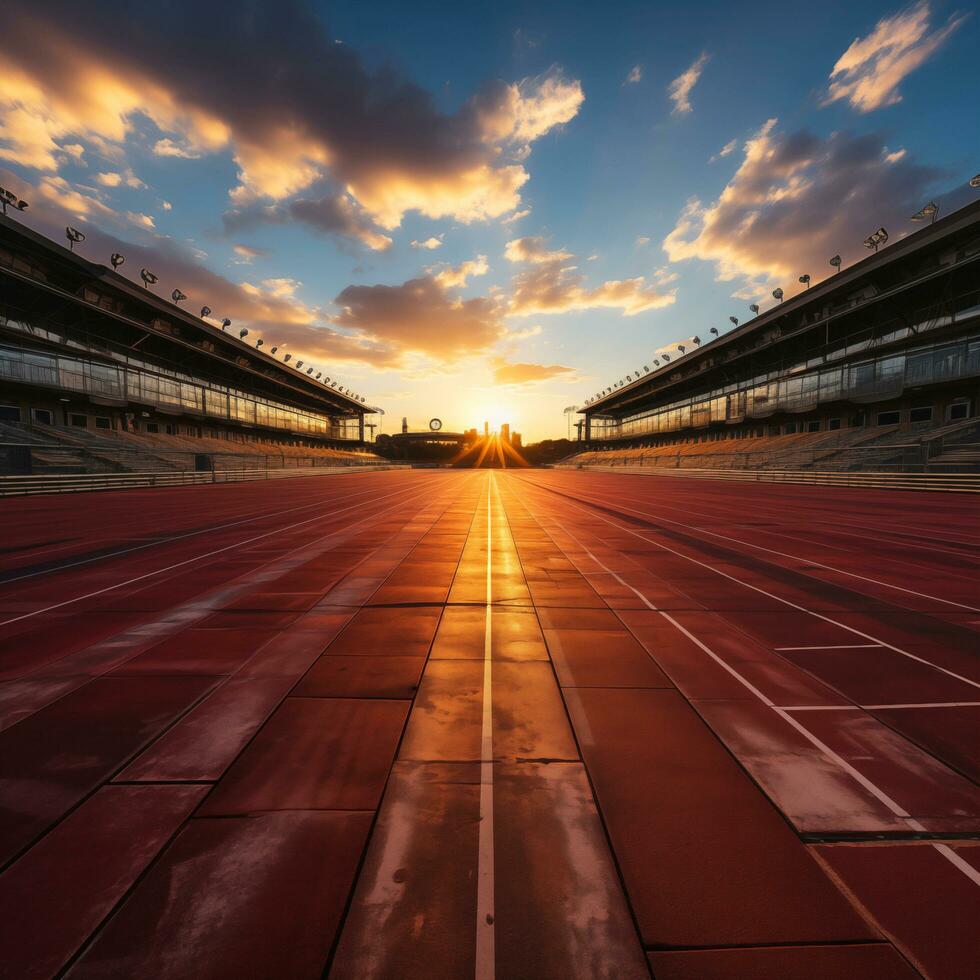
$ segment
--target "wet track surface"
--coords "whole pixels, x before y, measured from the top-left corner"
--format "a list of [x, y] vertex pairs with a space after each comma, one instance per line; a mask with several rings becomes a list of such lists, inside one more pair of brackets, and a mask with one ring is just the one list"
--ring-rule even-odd
[[0, 977], [378, 977], [965, 978], [980, 964], [980, 510], [970, 496], [717, 483], [575, 471], [397, 471], [281, 482], [0, 500]]

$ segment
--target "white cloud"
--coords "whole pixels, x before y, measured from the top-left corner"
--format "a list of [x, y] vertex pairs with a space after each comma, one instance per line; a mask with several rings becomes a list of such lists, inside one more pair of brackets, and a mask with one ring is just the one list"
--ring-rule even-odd
[[898, 87], [905, 77], [928, 60], [965, 20], [967, 15], [953, 14], [942, 27], [930, 33], [930, 7], [927, 0], [922, 0], [896, 14], [879, 20], [872, 32], [864, 38], [855, 39], [834, 65], [824, 104], [844, 99], [858, 112], [867, 112], [902, 101]]
[[501, 219], [501, 223], [506, 225], [514, 223], [528, 216], [531, 212], [530, 207], [522, 210], [517, 211], [510, 215]]
[[690, 99], [691, 92], [699, 79], [706, 64], [710, 57], [707, 52], [703, 52], [683, 73], [672, 81], [668, 87], [668, 94], [673, 103], [672, 113], [678, 115], [689, 114], [692, 110]]
[[437, 249], [443, 245], [444, 233], [437, 236], [432, 236], [423, 240], [412, 240], [410, 243], [411, 247], [419, 249], [433, 250]]
[[727, 143], [726, 143], [718, 153], [718, 154], [712, 156], [709, 160], [710, 163], [716, 162], [717, 160], [728, 156], [735, 150], [738, 142], [737, 138], [734, 138]]
[[635, 84], [640, 82], [642, 78], [642, 68], [640, 65], [636, 65], [630, 70], [623, 84]]
[[638, 236], [635, 240], [635, 247], [643, 247], [649, 244], [651, 239], [647, 236]]
[[184, 159], [198, 159], [203, 154], [189, 145], [179, 143], [169, 138], [164, 138], [157, 141], [153, 147], [153, 153], [158, 156], [165, 157], [172, 157]]
[[442, 269], [434, 274], [435, 281], [444, 289], [464, 287], [470, 277], [486, 275], [489, 270], [487, 259], [485, 255], [481, 255], [473, 260], [464, 261], [459, 265], [454, 267], [450, 266]]

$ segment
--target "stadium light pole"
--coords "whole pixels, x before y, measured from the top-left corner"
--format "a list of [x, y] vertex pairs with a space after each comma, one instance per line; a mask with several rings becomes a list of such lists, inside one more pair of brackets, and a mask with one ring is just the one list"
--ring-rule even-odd
[[125, 257], [121, 253], [115, 252], [110, 257], [110, 263], [115, 270], [125, 262]]
[[172, 301], [176, 304], [183, 300], [187, 299], [187, 296], [179, 288], [175, 288], [171, 293], [171, 297]]
[[980, 173], [970, 179], [969, 184], [970, 187], [975, 189], [980, 188]]
[[221, 322], [221, 327], [223, 331], [228, 327], [232, 325], [232, 321], [228, 318], [223, 318]]
[[772, 293], [773, 298], [777, 299], [780, 302], [782, 302], [784, 297], [784, 291], [780, 288], [776, 288]]
[[730, 323], [732, 323], [733, 327], [737, 327], [740, 321], [736, 316], [732, 315], [728, 318]]
[[14, 193], [0, 186], [0, 205], [5, 216], [9, 205], [22, 212], [30, 206], [27, 202], [21, 199]]
[[159, 281], [159, 277], [144, 266], [140, 271], [140, 277], [144, 283], [144, 287], [148, 289], [152, 285]]
[[908, 219], [914, 221], [921, 221], [930, 218], [930, 224], [934, 223], [938, 214], [939, 208], [935, 201], [930, 201], [917, 212]]
[[804, 274], [800, 276], [798, 281], [806, 286], [807, 290], [810, 288], [811, 278], [809, 274]]
[[247, 328], [242, 328], [239, 333], [240, 339], [243, 339], [242, 340], [247, 336], [249, 332]]
[[760, 311], [760, 305], [752, 303], [754, 304], [750, 304], [749, 308], [751, 312], [757, 315]]
[[264, 343], [264, 339], [260, 338], [256, 340], [256, 344], [255, 345], [257, 349], [262, 347]]
[[291, 357], [291, 353], [286, 353], [284, 356], [284, 363], [288, 363], [290, 361]]
[[66, 226], [65, 232], [66, 237], [69, 242], [70, 251], [73, 251], [74, 244], [83, 242], [86, 238], [85, 234], [71, 226]]
[[841, 271], [842, 260], [840, 255], [836, 254], [831, 258], [829, 260], [829, 264], [834, 267], [837, 273]]
[[211, 308], [205, 305], [201, 308], [199, 317], [203, 319], [211, 315], [212, 311]]
[[719, 332], [718, 328], [710, 327], [709, 333], [716, 337], [719, 336]]

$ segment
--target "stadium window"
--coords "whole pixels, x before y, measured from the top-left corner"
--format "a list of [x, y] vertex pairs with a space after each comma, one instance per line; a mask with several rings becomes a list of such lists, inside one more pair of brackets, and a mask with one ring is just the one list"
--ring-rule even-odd
[[33, 421], [40, 424], [52, 425], [52, 412], [49, 410], [36, 408], [32, 410]]
[[841, 428], [841, 424], [842, 420], [839, 418], [833, 418], [828, 421], [828, 430], [838, 430]]
[[159, 425], [156, 423], [145, 423], [145, 431], [148, 433], [154, 433], [154, 434], [159, 432]]
[[18, 406], [10, 406], [0, 405], [0, 421], [16, 422], [20, 422], [21, 418], [20, 410]]
[[95, 419], [95, 427], [101, 429], [111, 429], [111, 419], [107, 417], [100, 417], [96, 416]]
[[933, 406], [920, 406], [911, 408], [909, 414], [909, 422], [914, 423], [931, 422], [933, 418]]
[[88, 418], [86, 415], [77, 413], [71, 413], [69, 416], [69, 422], [72, 427], [87, 427], [88, 423]]
[[965, 401], [961, 401], [949, 405], [947, 411], [948, 421], [966, 420], [969, 416], [969, 402]]
[[898, 424], [900, 421], [900, 411], [887, 411], [878, 413], [876, 417], [876, 425], [881, 426]]
[[815, 421], [809, 421], [807, 424], [807, 432], [820, 432], [820, 424], [819, 419]]

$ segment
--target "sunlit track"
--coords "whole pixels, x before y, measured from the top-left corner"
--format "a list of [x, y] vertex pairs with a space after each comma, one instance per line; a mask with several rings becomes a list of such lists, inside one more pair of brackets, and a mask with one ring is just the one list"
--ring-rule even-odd
[[[25, 579], [61, 572], [75, 567], [100, 561], [107, 561], [122, 555], [155, 547], [162, 547], [178, 541], [281, 516], [285, 514], [325, 506], [335, 500], [348, 499], [373, 493], [372, 488], [355, 492], [340, 494], [282, 510], [250, 512], [242, 518], [170, 536], [158, 537], [140, 544], [72, 561], [66, 561], [48, 568], [22, 574], [14, 574], [8, 577], [0, 576], [0, 588]], [[16, 557], [21, 560], [31, 554], [42, 554], [43, 552], [27, 553], [17, 552]], [[146, 527], [145, 522], [139, 524], [132, 522], [129, 527]], [[92, 541], [86, 537], [86, 543], [90, 546]]]
[[[889, 642], [841, 622], [833, 617], [807, 607], [755, 585], [710, 564], [668, 546], [647, 535], [617, 523], [599, 514], [595, 514], [593, 509], [593, 514], [598, 520], [628, 534], [654, 544], [657, 548], [701, 567], [715, 575], [733, 582], [746, 589], [767, 597], [807, 615], [831, 624], [920, 663], [980, 690], [980, 682], [943, 667]], [[574, 504], [568, 504], [574, 509], [584, 510]]]
[[[273, 976], [295, 936], [304, 936], [298, 976], [335, 980], [547, 976], [644, 980], [665, 949], [697, 959], [703, 950], [787, 950], [802, 963], [837, 949], [859, 977], [866, 954], [886, 963], [924, 962], [972, 936], [971, 902], [980, 879], [980, 765], [968, 731], [980, 714], [979, 681], [941, 656], [961, 657], [948, 638], [976, 636], [973, 614], [933, 600], [970, 601], [933, 585], [895, 579], [858, 551], [822, 552], [820, 559], [933, 596], [890, 592], [918, 609], [883, 600], [884, 588], [840, 575], [832, 583], [797, 572], [811, 547], [787, 548], [790, 558], [745, 546], [746, 520], [725, 486], [686, 498], [700, 534], [683, 527], [681, 480], [639, 491], [633, 479], [526, 470], [402, 472], [276, 484], [274, 506], [257, 488], [221, 487], [179, 505], [187, 524], [170, 527], [158, 517], [174, 505], [170, 490], [150, 493], [145, 518], [173, 539], [0, 587], [4, 617], [38, 614], [6, 625], [0, 647], [0, 906], [0, 947], [14, 975], [218, 976], [245, 946]], [[838, 864], [857, 855], [891, 875], [918, 861], [917, 884], [950, 922], [946, 932], [892, 927], [887, 897], [857, 900]], [[781, 491], [776, 530], [806, 521]], [[913, 548], [923, 582], [946, 562]], [[39, 945], [29, 922], [49, 922], [66, 922]], [[20, 537], [57, 533], [55, 522], [38, 517]], [[271, 928], [286, 937], [267, 953]], [[139, 546], [140, 522], [125, 530]], [[770, 537], [750, 542], [780, 552]]]
[[[377, 496], [362, 504], [352, 504], [338, 511], [322, 514], [296, 522], [276, 527], [261, 534], [238, 540], [218, 548], [202, 552], [182, 560], [125, 579], [102, 588], [11, 617], [0, 621], [0, 627], [36, 617], [56, 609], [60, 609], [157, 576], [233, 550], [276, 535], [302, 527], [307, 528], [311, 525], [324, 520], [334, 520], [342, 513], [347, 513], [361, 506], [378, 503], [400, 493], [410, 493], [408, 488]], [[214, 531], [222, 528], [210, 529]]]
[[[798, 731], [830, 760], [883, 803], [898, 817], [907, 822], [910, 829], [917, 832], [926, 832], [926, 828], [917, 820], [911, 816], [905, 808], [805, 728], [783, 708], [778, 707], [760, 690], [738, 671], [720, 657], [706, 644], [687, 629], [666, 611], [658, 609], [639, 589], [631, 585], [594, 555], [579, 539], [556, 521], [557, 526], [581, 546], [588, 557], [625, 587], [630, 589], [651, 611], [657, 612], [677, 630], [693, 642], [773, 712]], [[933, 842], [932, 846], [975, 885], [980, 887], [980, 870], [973, 867], [946, 844]]]
[[[614, 501], [605, 500], [581, 488], [568, 487], [567, 493], [584, 502], [601, 503], [605, 506], [629, 514], [638, 514], [682, 528], [689, 532], [723, 540], [739, 546], [782, 558], [805, 563], [813, 567], [911, 595], [972, 612], [980, 612], [980, 607], [955, 601], [907, 587], [817, 561], [813, 558], [784, 552], [762, 546], [732, 535], [719, 533], [708, 528], [669, 518], [660, 513], [644, 509], [629, 507], [618, 499]], [[661, 503], [660, 508], [670, 511], [681, 510], [676, 506]], [[976, 579], [963, 579], [974, 586]], [[687, 513], [700, 513], [688, 508]]]

